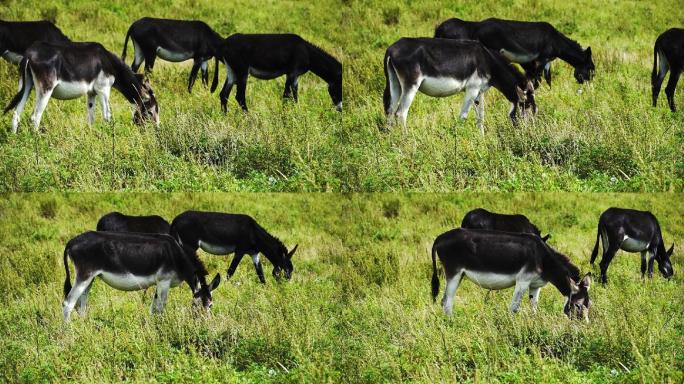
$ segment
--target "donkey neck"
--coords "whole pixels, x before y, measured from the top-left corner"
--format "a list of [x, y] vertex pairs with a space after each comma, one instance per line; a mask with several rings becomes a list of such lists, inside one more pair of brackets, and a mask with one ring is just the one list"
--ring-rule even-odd
[[113, 71], [114, 71], [115, 80], [113, 87], [119, 91], [131, 104], [135, 104], [141, 106], [143, 104], [141, 95], [142, 85], [138, 79], [135, 76], [131, 69], [116, 57], [112, 57], [111, 62]]
[[554, 52], [557, 57], [574, 67], [584, 64], [586, 60], [584, 52], [579, 44], [558, 32], [554, 42]]
[[544, 280], [548, 281], [553, 285], [565, 296], [569, 296], [572, 291], [570, 285], [569, 279], [578, 280], [579, 276], [579, 270], [567, 261], [559, 259], [564, 256], [555, 255], [549, 255], [544, 258], [543, 265], [543, 276]]
[[334, 83], [340, 80], [341, 76], [341, 65], [336, 59], [319, 48], [307, 42], [308, 51], [309, 51], [310, 70], [315, 74], [328, 83]]
[[523, 79], [523, 75], [516, 73], [516, 69], [509, 64], [491, 54], [490, 53], [492, 61], [491, 85], [502, 93], [510, 102], [515, 103], [517, 100], [516, 86], [518, 85], [519, 81]]
[[259, 251], [274, 265], [280, 266], [284, 264], [284, 261], [279, 251], [284, 245], [276, 238], [270, 234], [262, 227], [258, 224], [256, 224], [257, 228], [257, 236]]

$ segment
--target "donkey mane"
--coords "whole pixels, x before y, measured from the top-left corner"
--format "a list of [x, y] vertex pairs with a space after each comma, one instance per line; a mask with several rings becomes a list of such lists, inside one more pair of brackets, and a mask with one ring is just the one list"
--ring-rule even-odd
[[[341, 63], [334, 57], [325, 51], [321, 48], [305, 40], [304, 41], [307, 47], [310, 55], [324, 62], [330, 66], [336, 68], [342, 69]], [[328, 77], [336, 76], [338, 74], [329, 72], [329, 68], [325, 68], [321, 66], [317, 65], [316, 60], [311, 62], [312, 71], [323, 78], [325, 76], [324, 80], [330, 81], [335, 79], [329, 79]]]
[[579, 281], [580, 275], [580, 271], [578, 267], [571, 263], [571, 261], [569, 257], [556, 251], [547, 245], [547, 246], [551, 251], [552, 259], [557, 262], [568, 271], [570, 276], [576, 281]]
[[276, 244], [276, 249], [270, 249], [273, 255], [266, 255], [269, 256], [273, 256], [278, 257], [278, 248], [285, 248], [284, 244], [276, 237], [267, 232], [266, 230], [255, 221], [254, 223], [256, 231], [258, 238], [266, 243], [270, 248], [272, 244]]

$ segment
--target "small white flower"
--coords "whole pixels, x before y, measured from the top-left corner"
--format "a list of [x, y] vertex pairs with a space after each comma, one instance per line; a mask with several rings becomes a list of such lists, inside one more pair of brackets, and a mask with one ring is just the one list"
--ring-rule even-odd
[[277, 371], [273, 369], [269, 369], [268, 374], [268, 375], [272, 377], [273, 376], [275, 376], [277, 372], [275, 372]]

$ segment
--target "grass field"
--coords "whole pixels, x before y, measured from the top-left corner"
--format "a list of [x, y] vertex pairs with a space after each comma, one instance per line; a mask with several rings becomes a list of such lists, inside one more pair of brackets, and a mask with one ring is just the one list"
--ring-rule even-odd
[[[78, 191], [140, 190], [181, 191], [453, 191], [457, 190], [538, 191], [682, 191], [684, 176], [684, 116], [667, 111], [664, 95], [657, 109], [650, 108], [650, 75], [653, 43], [659, 33], [682, 22], [684, 11], [665, 1], [641, 2], [611, 1], [596, 8], [594, 1], [484, 1], [476, 2], [408, 1], [389, 5], [381, 1], [266, 1], [255, 7], [251, 1], [166, 1], [158, 2], [110, 1], [33, 1], [4, 1], [0, 17], [9, 20], [48, 18], [53, 20], [74, 40], [95, 40], [119, 54], [128, 25], [141, 16], [203, 19], [224, 36], [234, 32], [296, 32], [325, 49], [342, 61], [345, 69], [345, 112], [334, 113], [324, 83], [309, 73], [302, 78], [299, 105], [281, 103], [284, 80], [266, 81], [249, 80], [248, 91], [249, 115], [241, 113], [231, 98], [228, 116], [220, 114], [218, 96], [197, 85], [191, 96], [185, 90], [189, 65], [174, 65], [158, 61], [152, 79], [161, 107], [161, 128], [137, 128], [130, 123], [130, 109], [121, 96], [113, 96], [114, 124], [104, 124], [99, 117], [93, 128], [86, 125], [85, 100], [67, 102], [51, 101], [44, 117], [44, 133], [31, 133], [26, 110], [19, 136], [8, 133], [11, 115], [3, 116], [0, 131], [0, 189], [7, 191], [73, 190]], [[494, 89], [487, 94], [486, 135], [481, 137], [472, 117], [464, 123], [457, 119], [462, 95], [440, 100], [419, 95], [411, 109], [408, 129], [386, 127], [382, 107], [383, 76], [382, 59], [385, 48], [402, 36], [431, 36], [437, 23], [454, 16], [469, 19], [497, 17], [548, 21], [584, 46], [592, 45], [597, 78], [578, 95], [570, 66], [557, 60], [553, 65], [554, 87], [542, 86], [536, 95], [541, 112], [533, 122], [513, 128], [504, 116], [508, 106]], [[16, 68], [2, 61], [0, 65], [0, 100], [8, 101], [16, 90]]]
[[[108, 382], [126, 380], [133, 382], [438, 382], [681, 383], [684, 379], [684, 301], [682, 295], [683, 196], [672, 194], [393, 194], [128, 194], [9, 194], [0, 201], [0, 335], [0, 382]], [[150, 294], [118, 292], [97, 281], [92, 289], [87, 317], [74, 316], [68, 326], [60, 319], [63, 276], [62, 253], [66, 240], [93, 227], [100, 215], [115, 209], [134, 214], [159, 213], [168, 219], [189, 208], [249, 213], [289, 246], [299, 243], [292, 281], [277, 284], [267, 271], [267, 285], [259, 285], [251, 263], [244, 261], [230, 281], [224, 281], [214, 293], [214, 306], [211, 315], [195, 317], [190, 309], [190, 291], [185, 285], [171, 291], [164, 315], [149, 315]], [[480, 205], [497, 211], [526, 213], [543, 231], [552, 233], [551, 245], [571, 258], [584, 272], [592, 270], [588, 261], [600, 212], [613, 205], [652, 210], [659, 218], [667, 244], [677, 243], [672, 260], [676, 276], [668, 281], [659, 276], [641, 283], [638, 254], [619, 253], [609, 270], [611, 281], [607, 287], [591, 286], [593, 304], [590, 324], [569, 320], [562, 314], [563, 298], [551, 285], [542, 290], [539, 313], [532, 315], [526, 299], [521, 313], [512, 316], [507, 310], [513, 290], [489, 293], [467, 281], [458, 289], [453, 318], [444, 317], [439, 305], [431, 303], [429, 250], [436, 235], [456, 226], [465, 212]], [[210, 273], [225, 273], [229, 260], [201, 253]]]

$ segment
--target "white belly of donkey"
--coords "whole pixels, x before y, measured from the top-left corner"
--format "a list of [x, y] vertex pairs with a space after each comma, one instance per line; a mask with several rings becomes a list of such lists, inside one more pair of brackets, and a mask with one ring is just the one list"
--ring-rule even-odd
[[466, 270], [464, 273], [467, 278], [483, 288], [498, 290], [508, 288], [514, 286], [518, 277], [519, 273], [509, 274], [504, 274], [488, 272]]
[[112, 287], [124, 291], [131, 291], [144, 289], [156, 284], [158, 282], [159, 278], [158, 274], [155, 274], [147, 276], [139, 276], [129, 273], [119, 274], [117, 273], [103, 272], [100, 276], [102, 280]]
[[649, 248], [650, 243], [649, 242], [631, 238], [625, 235], [621, 247], [622, 249], [629, 252], [640, 252], [645, 250]]
[[156, 51], [158, 57], [164, 60], [172, 62], [180, 62], [188, 60], [192, 58], [193, 56], [191, 52], [175, 52], [165, 49], [159, 46]]

